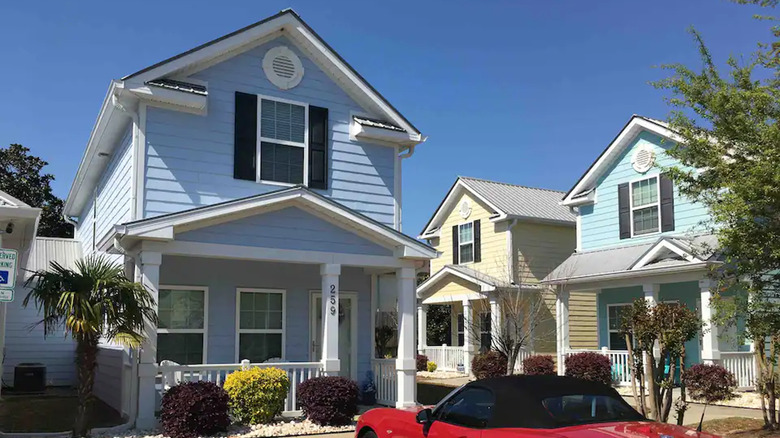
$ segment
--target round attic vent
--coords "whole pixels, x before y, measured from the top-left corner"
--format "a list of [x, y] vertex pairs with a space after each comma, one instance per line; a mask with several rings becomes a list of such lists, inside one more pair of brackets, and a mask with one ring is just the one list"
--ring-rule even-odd
[[266, 76], [271, 83], [284, 90], [290, 89], [298, 85], [303, 78], [304, 70], [300, 58], [291, 50], [285, 46], [278, 46], [269, 50], [265, 55], [263, 59], [263, 69]]
[[644, 145], [638, 148], [634, 153], [631, 160], [634, 170], [640, 173], [644, 173], [648, 171], [653, 165], [655, 160], [655, 154], [653, 150], [650, 146]]
[[460, 215], [463, 219], [467, 219], [470, 216], [471, 210], [470, 202], [467, 200], [463, 200], [460, 205], [459, 211]]

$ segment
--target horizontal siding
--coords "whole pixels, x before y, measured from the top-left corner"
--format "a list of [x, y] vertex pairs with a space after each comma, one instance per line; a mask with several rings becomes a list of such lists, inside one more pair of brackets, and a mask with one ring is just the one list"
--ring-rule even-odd
[[[394, 169], [396, 157], [395, 148], [349, 140], [350, 111], [363, 112], [362, 108], [286, 38], [281, 37], [195, 74], [194, 78], [209, 82], [208, 115], [202, 116], [156, 108], [148, 108], [146, 130], [147, 147], [144, 216], [149, 217], [281, 189], [277, 186], [233, 179], [234, 92], [238, 91], [293, 100], [329, 109], [329, 189], [317, 191], [349, 207], [390, 226], [394, 225]], [[305, 73], [300, 84], [289, 91], [280, 90], [267, 80], [262, 69], [262, 59], [266, 51], [279, 45], [287, 45], [301, 57]]]
[[348, 253], [354, 254], [391, 256], [392, 251], [342, 228], [336, 226], [298, 208], [289, 207], [284, 209], [241, 219], [234, 221], [177, 234], [176, 240], [271, 248]]
[[[620, 240], [619, 235], [617, 190], [618, 184], [644, 178], [643, 174], [638, 173], [632, 168], [631, 160], [634, 150], [643, 145], [650, 145], [655, 149], [657, 166], [670, 167], [677, 163], [664, 152], [671, 146], [667, 143], [662, 143], [661, 138], [648, 132], [641, 132], [633, 142], [615, 161], [598, 181], [596, 189], [597, 203], [580, 208], [582, 219], [582, 251], [612, 246], [633, 244], [657, 240], [660, 233]], [[674, 199], [675, 231], [662, 234], [682, 234], [704, 230], [700, 222], [709, 218], [708, 210], [702, 205], [691, 201], [680, 194], [678, 188], [675, 187]], [[659, 173], [659, 168], [653, 168], [644, 175], [651, 176]]]
[[570, 346], [573, 349], [598, 349], [597, 312], [597, 294], [594, 292], [583, 292], [571, 292], [569, 300], [569, 310], [570, 326], [569, 330]]
[[[481, 262], [464, 264], [470, 268], [507, 281], [509, 265], [507, 261], [506, 236], [506, 222], [494, 223], [489, 220], [493, 212], [485, 205], [465, 192], [453, 203], [455, 207], [450, 211], [442, 225], [439, 238], [433, 239], [431, 243], [441, 254], [438, 258], [431, 261], [431, 272], [435, 273], [444, 266], [453, 262], [452, 251], [452, 227], [464, 223], [480, 220], [481, 246]], [[459, 206], [463, 200], [468, 200], [471, 205], [471, 215], [466, 219], [460, 217]]]
[[[206, 259], [205, 258], [164, 256], [160, 271], [160, 285], [207, 286], [209, 295], [208, 342], [207, 363], [234, 363], [236, 344], [236, 288], [268, 288], [285, 290], [286, 313], [285, 318], [285, 361], [311, 361], [310, 301], [311, 291], [321, 290], [321, 277], [318, 265], [306, 265]], [[371, 292], [370, 277], [359, 268], [343, 267], [340, 277], [340, 291], [357, 292], [358, 321], [357, 338], [358, 346], [358, 378], [362, 379], [370, 368], [371, 350]]]
[[576, 245], [575, 228], [553, 225], [520, 222], [515, 225], [512, 234], [516, 263], [516, 278], [522, 283], [538, 283], [572, 254]]
[[432, 288], [430, 292], [428, 292], [427, 297], [443, 299], [448, 299], [451, 297], [466, 294], [472, 292], [480, 292], [479, 286], [478, 286], [460, 277], [448, 273], [444, 278], [438, 281]]
[[122, 348], [101, 346], [98, 353], [97, 360], [97, 368], [95, 374], [94, 388], [93, 392], [95, 396], [117, 411], [121, 413], [123, 409], [123, 398], [128, 395], [123, 393], [124, 386], [123, 377], [125, 369], [125, 362], [130, 360], [126, 351]]

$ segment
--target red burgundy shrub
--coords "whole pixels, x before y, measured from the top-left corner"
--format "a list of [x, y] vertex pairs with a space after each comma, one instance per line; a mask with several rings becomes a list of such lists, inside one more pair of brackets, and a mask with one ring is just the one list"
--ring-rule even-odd
[[329, 376], [310, 379], [305, 381], [298, 386], [297, 392], [298, 400], [304, 415], [313, 422], [322, 425], [343, 425], [351, 423], [358, 410], [357, 406], [359, 390], [356, 383], [347, 378], [339, 376]]
[[182, 383], [167, 390], [162, 397], [161, 408], [161, 422], [164, 435], [173, 438], [192, 438], [226, 431], [231, 422], [228, 414], [229, 404], [229, 397], [226, 391], [213, 383], [204, 381]]
[[683, 380], [690, 394], [693, 399], [710, 403], [727, 400], [733, 398], [737, 385], [734, 375], [721, 365], [697, 364], [685, 370], [683, 374]]
[[425, 355], [418, 354], [416, 357], [416, 367], [417, 371], [426, 371], [427, 369], [428, 357]]
[[610, 385], [612, 384], [611, 361], [607, 356], [593, 352], [583, 352], [568, 356], [565, 360], [565, 375], [568, 376]]
[[523, 373], [527, 375], [555, 375], [555, 364], [552, 355], [533, 355], [523, 360]]
[[507, 357], [501, 353], [496, 351], [487, 351], [487, 352], [476, 354], [472, 361], [472, 371], [477, 380], [493, 377], [497, 377], [506, 375], [507, 369]]

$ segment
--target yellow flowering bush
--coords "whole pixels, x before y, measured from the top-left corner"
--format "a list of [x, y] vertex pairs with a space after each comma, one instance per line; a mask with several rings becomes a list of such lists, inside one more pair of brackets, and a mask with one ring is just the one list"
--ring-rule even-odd
[[261, 424], [269, 422], [283, 411], [285, 399], [288, 393], [290, 384], [286, 371], [276, 368], [260, 368], [255, 367], [245, 370], [237, 371], [228, 375], [223, 386], [230, 398], [230, 406], [231, 412], [236, 421], [243, 424]]

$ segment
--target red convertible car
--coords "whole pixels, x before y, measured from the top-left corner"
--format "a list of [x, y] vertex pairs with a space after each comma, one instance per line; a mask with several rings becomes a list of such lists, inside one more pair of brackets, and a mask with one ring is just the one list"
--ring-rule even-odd
[[419, 407], [407, 409], [378, 408], [368, 411], [359, 418], [355, 438], [503, 438], [518, 437], [587, 438], [610, 437], [655, 438], [718, 438], [713, 435], [678, 426], [649, 421], [633, 409], [614, 389], [604, 385], [568, 377], [550, 376], [508, 376], [471, 382], [451, 392], [434, 407]]

